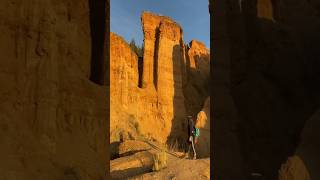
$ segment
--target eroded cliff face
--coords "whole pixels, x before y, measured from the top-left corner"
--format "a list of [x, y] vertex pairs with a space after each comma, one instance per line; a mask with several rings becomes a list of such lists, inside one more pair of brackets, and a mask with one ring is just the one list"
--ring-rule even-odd
[[127, 110], [129, 105], [137, 101], [133, 99], [134, 94], [130, 92], [135, 90], [138, 84], [138, 59], [137, 55], [133, 52], [125, 41], [120, 37], [112, 33], [111, 32], [110, 37], [111, 44], [110, 51], [112, 55], [110, 61], [110, 79], [113, 86], [110, 86], [110, 91], [111, 101], [117, 100], [117, 103], [122, 104]]
[[1, 126], [0, 137], [1, 148], [0, 179], [105, 179], [107, 155], [107, 126], [106, 87], [97, 85], [89, 80], [90, 68], [90, 44], [89, 8], [88, 1], [51, 1], [45, 0], [37, 1], [5, 0], [0, 2], [0, 27], [1, 31], [0, 40], [1, 57], [0, 66], [0, 78], [1, 82], [0, 91], [0, 122]]
[[[111, 41], [111, 100], [116, 104], [113, 109], [117, 109], [118, 106], [131, 116], [136, 131], [146, 136], [157, 140], [162, 143], [166, 142], [169, 136], [174, 134], [175, 138], [181, 136], [182, 130], [182, 122], [185, 115], [184, 100], [182, 89], [182, 77], [181, 72], [183, 59], [181, 43], [183, 42], [182, 37], [182, 31], [179, 25], [167, 17], [154, 15], [150, 13], [143, 13], [142, 20], [145, 37], [143, 64], [139, 78], [138, 60], [137, 56], [133, 53], [125, 41]], [[121, 98], [130, 99], [128, 95], [133, 96], [130, 102], [121, 100]], [[139, 88], [139, 79], [142, 78], [142, 88]], [[118, 123], [115, 117], [112, 126]], [[117, 94], [119, 89], [121, 96], [113, 95], [113, 93]], [[116, 129], [111, 128], [111, 132]], [[127, 78], [132, 75], [133, 78]]]
[[201, 110], [204, 105], [205, 100], [209, 95], [209, 91], [210, 69], [210, 52], [203, 43], [195, 40], [193, 40], [189, 43], [189, 47], [186, 50], [186, 85], [184, 86], [185, 104], [188, 114], [195, 116]]
[[[138, 136], [143, 136], [164, 143], [174, 140], [185, 142], [187, 137], [186, 117], [185, 88], [188, 83], [187, 75], [191, 79], [196, 77], [191, 73], [187, 74], [187, 69], [190, 68], [187, 64], [186, 56], [189, 56], [183, 41], [182, 27], [168, 17], [156, 15], [145, 11], [142, 15], [142, 21], [144, 36], [144, 51], [143, 64], [141, 69], [138, 68], [138, 58], [124, 41], [116, 35], [111, 34], [111, 38], [115, 40], [111, 42], [111, 102], [111, 142], [119, 141], [121, 137], [130, 138], [138, 138]], [[196, 48], [197, 45], [193, 45], [192, 49], [196, 49], [191, 54], [195, 56], [191, 59], [198, 65], [194, 68], [200, 74], [202, 79], [207, 78], [209, 72], [203, 64], [208, 63], [208, 50], [200, 43], [202, 46]], [[194, 113], [195, 116], [201, 109], [204, 104], [205, 97], [202, 97], [203, 101], [198, 104], [198, 112]], [[199, 88], [207, 88], [204, 86], [199, 86]], [[139, 82], [143, 83], [139, 87]], [[122, 98], [126, 99], [124, 102]], [[202, 57], [203, 53], [205, 58]]]
[[136, 125], [138, 122], [135, 121], [138, 115], [138, 110], [140, 103], [139, 99], [140, 95], [138, 85], [139, 76], [138, 73], [138, 58], [136, 54], [132, 51], [127, 43], [119, 36], [113, 33], [110, 33], [110, 90], [110, 126], [111, 142], [119, 141], [121, 135], [123, 139], [124, 138], [128, 138], [128, 136], [137, 136], [136, 133], [138, 127]]

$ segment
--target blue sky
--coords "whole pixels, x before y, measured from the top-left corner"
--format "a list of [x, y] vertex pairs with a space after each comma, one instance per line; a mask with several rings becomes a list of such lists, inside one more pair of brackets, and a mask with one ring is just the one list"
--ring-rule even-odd
[[110, 27], [111, 31], [121, 36], [129, 43], [133, 37], [137, 44], [141, 45], [143, 42], [143, 35], [141, 23], [141, 15], [142, 11], [150, 11], [154, 13], [163, 15], [171, 17], [175, 21], [180, 24], [183, 29], [184, 34], [183, 34], [185, 43], [189, 43], [193, 39], [195, 39], [204, 42], [209, 49], [210, 45], [210, 20], [208, 8], [208, 0], [110, 0]]

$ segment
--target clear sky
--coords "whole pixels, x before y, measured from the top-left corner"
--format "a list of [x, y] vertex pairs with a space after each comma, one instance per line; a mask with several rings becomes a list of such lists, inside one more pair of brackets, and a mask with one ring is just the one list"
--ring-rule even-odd
[[208, 0], [110, 0], [110, 25], [111, 31], [121, 36], [129, 43], [133, 37], [138, 45], [142, 45], [143, 41], [143, 35], [141, 23], [141, 15], [142, 11], [149, 11], [154, 13], [163, 15], [171, 17], [175, 21], [180, 24], [183, 30], [183, 34], [185, 43], [189, 43], [193, 39], [199, 40], [206, 44], [207, 48], [211, 47], [210, 46], [210, 20], [208, 6]]

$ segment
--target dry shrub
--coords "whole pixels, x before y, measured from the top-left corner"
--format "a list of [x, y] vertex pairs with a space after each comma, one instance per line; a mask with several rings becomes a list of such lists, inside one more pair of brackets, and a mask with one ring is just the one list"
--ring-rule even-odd
[[153, 161], [154, 161], [152, 170], [154, 171], [158, 171], [166, 167], [167, 167], [167, 155], [165, 151], [160, 151], [162, 152], [159, 152], [153, 155]]

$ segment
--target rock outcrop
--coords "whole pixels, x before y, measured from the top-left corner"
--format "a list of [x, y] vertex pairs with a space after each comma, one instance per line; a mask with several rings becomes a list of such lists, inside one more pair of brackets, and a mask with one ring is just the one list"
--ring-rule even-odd
[[210, 98], [207, 98], [204, 105], [203, 109], [197, 114], [196, 127], [200, 129], [200, 135], [198, 141], [198, 142], [195, 147], [197, 151], [198, 157], [199, 158], [205, 158], [210, 157], [210, 118], [211, 120], [210, 113]]
[[304, 163], [299, 156], [293, 156], [288, 159], [286, 163], [282, 165], [280, 170], [279, 171], [279, 180], [311, 180], [308, 170]]
[[0, 179], [45, 179], [49, 180], [64, 179], [105, 179], [107, 156], [107, 109], [106, 105], [107, 97], [106, 86], [100, 86], [89, 80], [91, 62], [90, 54], [91, 42], [89, 19], [89, 6], [88, 1], [82, 0], [55, 1], [43, 0], [39, 1], [5, 0], [0, 2], [0, 27], [1, 31], [0, 40], [1, 57], [0, 66], [0, 128], [1, 159], [0, 166]]
[[206, 99], [209, 95], [209, 91], [210, 69], [210, 53], [203, 43], [195, 40], [193, 40], [189, 43], [189, 47], [186, 51], [186, 75], [187, 79], [184, 87], [185, 103], [187, 113], [190, 115], [196, 116], [197, 114], [202, 108]]
[[153, 162], [153, 154], [147, 151], [142, 151], [144, 152], [138, 152], [135, 154], [131, 156], [122, 157], [117, 159], [110, 162], [110, 172], [112, 179], [125, 179], [129, 177], [149, 172], [152, 170]]
[[176, 135], [182, 131], [183, 127], [182, 127], [185, 114], [184, 99], [182, 88], [182, 78], [183, 58], [182, 54], [183, 46], [182, 29], [178, 24], [169, 18], [164, 16], [156, 16], [150, 13], [146, 12], [142, 15], [143, 30], [145, 35], [144, 43], [144, 62], [142, 80], [142, 87], [150, 93], [155, 93], [157, 98], [155, 104], [158, 110], [159, 116], [156, 118], [160, 121], [164, 121], [164, 127], [162, 124], [162, 131], [166, 132], [167, 134]]
[[[144, 55], [141, 61], [129, 47], [126, 42], [116, 35], [111, 32], [111, 55], [110, 59], [111, 79], [111, 123], [110, 127], [111, 135], [111, 142], [115, 142], [120, 140], [120, 136], [125, 136], [133, 139], [142, 136], [164, 143], [173, 140], [177, 140], [185, 143], [187, 130], [185, 119], [187, 112], [186, 96], [201, 96], [200, 100], [195, 103], [198, 111], [193, 113], [195, 115], [199, 112], [204, 104], [205, 99], [208, 95], [205, 89], [209, 76], [209, 71], [208, 67], [209, 61], [209, 52], [201, 42], [193, 41], [190, 48], [191, 59], [194, 63], [195, 67], [190, 67], [187, 62], [188, 50], [183, 40], [182, 28], [178, 24], [168, 17], [156, 15], [148, 12], [144, 12], [141, 19], [143, 27], [144, 37]], [[192, 87], [200, 89], [192, 91], [195, 94], [188, 94], [185, 90], [187, 86], [193, 86], [198, 81], [197, 87]], [[139, 61], [142, 62], [142, 68], [139, 68]], [[188, 72], [187, 68], [195, 71], [193, 72]], [[193, 79], [193, 82], [188, 83], [189, 79]]]

